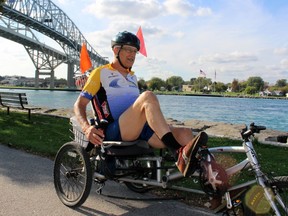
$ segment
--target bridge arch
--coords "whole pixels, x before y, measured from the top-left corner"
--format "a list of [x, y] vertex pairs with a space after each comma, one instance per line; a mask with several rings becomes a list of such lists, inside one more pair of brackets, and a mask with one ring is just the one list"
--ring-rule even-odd
[[[71, 19], [57, 6], [50, 0], [7, 0], [2, 6], [3, 8], [0, 17], [0, 36], [7, 38], [23, 45], [31, 59], [35, 67], [35, 83], [37, 88], [40, 75], [49, 75], [51, 80], [51, 88], [54, 88], [54, 69], [61, 64], [65, 62], [68, 66], [67, 73], [68, 88], [74, 88], [74, 75], [79, 69], [79, 58], [82, 44], [86, 43], [87, 48], [94, 68], [95, 67], [108, 63], [108, 59], [97, 53], [89, 43]], [[33, 32], [32, 29], [37, 31], [47, 36], [57, 42], [63, 50], [62, 52], [50, 47], [39, 41]]]

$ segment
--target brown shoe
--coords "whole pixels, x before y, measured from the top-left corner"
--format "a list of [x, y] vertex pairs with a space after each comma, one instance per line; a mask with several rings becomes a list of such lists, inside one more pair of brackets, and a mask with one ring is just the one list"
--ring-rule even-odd
[[[205, 146], [208, 140], [208, 135], [204, 132], [199, 132], [195, 138], [193, 138], [192, 142], [185, 146], [181, 147], [178, 151], [178, 160], [176, 163], [176, 165], [181, 173], [185, 176], [186, 176], [190, 166], [195, 166], [195, 162], [197, 162], [195, 156], [198, 151], [199, 147], [204, 146]], [[188, 173], [192, 174], [191, 172]]]

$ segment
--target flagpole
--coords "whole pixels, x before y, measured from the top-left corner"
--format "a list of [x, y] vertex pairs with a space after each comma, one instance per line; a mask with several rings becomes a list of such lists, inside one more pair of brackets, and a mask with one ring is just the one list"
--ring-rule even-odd
[[214, 83], [214, 91], [215, 93], [215, 89], [216, 79], [216, 70], [215, 70]]

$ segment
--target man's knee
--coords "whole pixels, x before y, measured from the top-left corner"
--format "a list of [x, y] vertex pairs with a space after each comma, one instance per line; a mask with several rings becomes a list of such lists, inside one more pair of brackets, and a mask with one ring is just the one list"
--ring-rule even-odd
[[147, 101], [152, 102], [158, 102], [157, 96], [151, 91], [146, 91], [142, 93], [139, 98], [140, 99], [147, 102]]

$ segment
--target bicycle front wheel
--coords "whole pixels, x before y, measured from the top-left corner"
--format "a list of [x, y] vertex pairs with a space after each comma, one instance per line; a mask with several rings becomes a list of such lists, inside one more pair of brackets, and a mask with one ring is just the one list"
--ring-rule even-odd
[[[278, 176], [280, 177], [275, 177], [269, 182], [273, 191], [275, 195], [275, 202], [277, 207], [280, 212], [280, 215], [288, 215], [288, 176]], [[271, 215], [275, 215], [275, 213], [271, 213]]]
[[70, 142], [63, 145], [59, 150], [56, 156], [54, 164], [54, 185], [58, 196], [62, 203], [69, 207], [76, 207], [82, 205], [86, 200], [90, 192], [92, 184], [92, 170], [88, 154], [80, 145], [75, 142]]
[[277, 209], [276, 212], [270, 205], [266, 198], [265, 198], [263, 189], [259, 186], [255, 186], [245, 194], [245, 216], [265, 215], [270, 216], [275, 215], [288, 216], [288, 176], [277, 176], [279, 177], [274, 177], [267, 181], [270, 191], [271, 197], [274, 202]]

